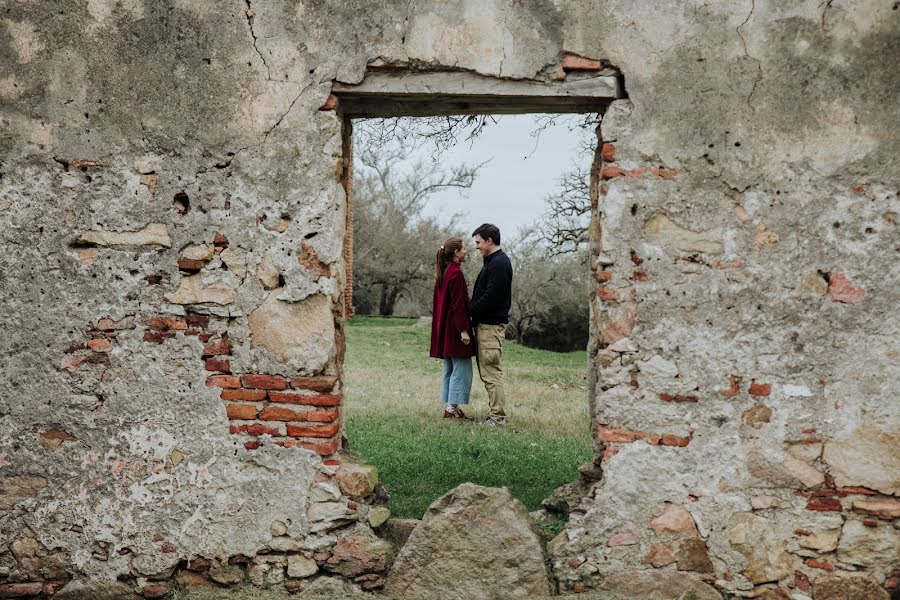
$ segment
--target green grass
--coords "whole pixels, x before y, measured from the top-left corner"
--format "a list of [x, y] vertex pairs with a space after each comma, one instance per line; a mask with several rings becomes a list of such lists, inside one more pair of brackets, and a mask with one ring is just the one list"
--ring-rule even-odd
[[[466, 480], [486, 486], [505, 486], [532, 511], [558, 486], [577, 479], [577, 465], [592, 458], [585, 384], [586, 353], [554, 353], [526, 348], [510, 342], [505, 343], [503, 362], [506, 375], [508, 426], [502, 429], [486, 428], [470, 423], [440, 419], [443, 406], [437, 399], [440, 385], [441, 362], [427, 356], [430, 328], [415, 326], [415, 320], [356, 317], [347, 326], [348, 347], [345, 363], [346, 426], [351, 449], [379, 468], [382, 481], [391, 495], [390, 507], [394, 516], [420, 518], [433, 501]], [[476, 373], [472, 399], [466, 413], [477, 418], [487, 414], [486, 395]]]

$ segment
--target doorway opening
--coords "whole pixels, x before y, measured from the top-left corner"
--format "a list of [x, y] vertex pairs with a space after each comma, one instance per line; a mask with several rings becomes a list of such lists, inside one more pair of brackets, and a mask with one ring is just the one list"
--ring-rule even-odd
[[[347, 273], [345, 328], [347, 347], [344, 363], [345, 425], [350, 450], [378, 467], [391, 498], [390, 510], [395, 517], [420, 518], [430, 503], [463, 481], [496, 487], [505, 486], [533, 512], [559, 486], [579, 479], [578, 465], [593, 460], [587, 381], [588, 296], [591, 292], [589, 224], [596, 209], [599, 162], [598, 117], [608, 103], [623, 95], [615, 75], [595, 73], [560, 83], [505, 81], [459, 72], [434, 73], [370, 73], [359, 86], [334, 85], [337, 107], [344, 114], [344, 182], [348, 198]], [[513, 304], [502, 361], [506, 383], [508, 426], [500, 429], [441, 419], [439, 360], [427, 358], [435, 251], [453, 233], [465, 239], [472, 259], [463, 266], [470, 292], [482, 262], [471, 244], [471, 230], [486, 220], [501, 227], [502, 244], [514, 264]], [[550, 183], [547, 193], [536, 188], [521, 194], [544, 204], [529, 216], [524, 200], [504, 207], [484, 191], [468, 195], [474, 206], [460, 200], [459, 189], [472, 191], [486, 172], [527, 179], [522, 171]], [[511, 154], [527, 158], [511, 171], [486, 161], [475, 146], [487, 137], [509, 138], [511, 129], [525, 130], [530, 143], [511, 142]], [[575, 157], [568, 169], [543, 164], [539, 149], [568, 128]], [[475, 364], [469, 413], [477, 418], [486, 415], [487, 398]], [[550, 500], [560, 517], [567, 517], [566, 497]], [[545, 523], [549, 534], [562, 526], [559, 521]], [[579, 132], [588, 147], [578, 147]]]

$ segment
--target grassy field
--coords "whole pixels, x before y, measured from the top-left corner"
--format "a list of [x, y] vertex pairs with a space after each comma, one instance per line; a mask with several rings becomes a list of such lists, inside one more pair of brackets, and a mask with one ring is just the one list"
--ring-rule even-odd
[[477, 419], [487, 414], [486, 394], [476, 372], [472, 398], [465, 412], [477, 420], [473, 422], [440, 419], [443, 406], [438, 400], [442, 362], [427, 356], [430, 328], [416, 325], [415, 320], [354, 317], [347, 326], [347, 352], [345, 361], [346, 427], [351, 449], [379, 468], [381, 479], [391, 494], [390, 507], [394, 516], [420, 518], [430, 503], [462, 482], [469, 481], [483, 485], [506, 487], [532, 511], [558, 486], [577, 479], [577, 465], [592, 458], [586, 395], [586, 352], [558, 353], [529, 349], [508, 341], [504, 346], [503, 362], [506, 380], [508, 427], [500, 429], [478, 426]]

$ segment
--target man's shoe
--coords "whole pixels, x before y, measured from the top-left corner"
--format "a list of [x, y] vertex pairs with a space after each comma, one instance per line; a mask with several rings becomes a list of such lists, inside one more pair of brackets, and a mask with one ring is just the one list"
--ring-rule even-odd
[[489, 416], [480, 421], [482, 425], [497, 427], [502, 427], [506, 425], [506, 419], [504, 418], [499, 419]]
[[465, 415], [461, 408], [457, 408], [453, 416], [454, 417], [458, 419], [470, 421], [472, 420], [472, 418]]

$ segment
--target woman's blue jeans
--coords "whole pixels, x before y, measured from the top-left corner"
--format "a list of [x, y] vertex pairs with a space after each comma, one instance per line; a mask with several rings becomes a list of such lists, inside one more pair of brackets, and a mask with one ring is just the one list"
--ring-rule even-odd
[[468, 404], [469, 400], [473, 376], [471, 358], [443, 358], [443, 376], [441, 394], [442, 403], [457, 405], [462, 404]]

